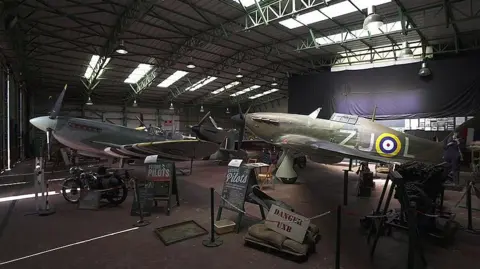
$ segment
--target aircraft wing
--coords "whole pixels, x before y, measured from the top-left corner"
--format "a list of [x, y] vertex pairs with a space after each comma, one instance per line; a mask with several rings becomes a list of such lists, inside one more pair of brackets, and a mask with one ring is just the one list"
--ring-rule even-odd
[[308, 155], [315, 155], [322, 156], [322, 153], [331, 155], [332, 153], [338, 155], [345, 156], [343, 157], [373, 162], [380, 162], [384, 163], [389, 162], [395, 162], [395, 160], [372, 155], [354, 148], [348, 147], [327, 141], [321, 140], [307, 136], [299, 135], [288, 134], [279, 137], [275, 142], [275, 144], [283, 148], [286, 148], [302, 152]]
[[92, 141], [95, 143], [107, 146], [104, 150], [106, 153], [115, 157], [124, 158], [144, 158], [150, 155], [158, 155], [160, 158], [174, 160], [189, 160], [192, 158], [196, 159], [206, 157], [204, 156], [209, 156], [217, 151], [219, 147], [219, 144], [201, 140], [187, 139], [189, 140], [172, 140], [148, 142], [124, 145], [119, 145], [96, 141]]

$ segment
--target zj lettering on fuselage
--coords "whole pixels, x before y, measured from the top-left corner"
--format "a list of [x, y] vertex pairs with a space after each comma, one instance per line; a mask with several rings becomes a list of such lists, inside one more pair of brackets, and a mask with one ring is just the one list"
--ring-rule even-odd
[[[409, 138], [405, 137], [403, 145], [401, 140], [395, 134], [389, 133], [381, 133], [376, 139], [374, 133], [371, 133], [369, 139], [369, 143], [367, 147], [359, 146], [358, 149], [362, 151], [370, 152], [374, 151], [381, 156], [389, 158], [397, 156], [401, 152], [403, 147], [403, 157], [410, 158], [414, 158], [415, 156], [408, 153], [409, 149]], [[348, 144], [357, 134], [357, 130], [340, 130], [340, 133], [346, 134], [346, 137], [341, 141], [337, 144], [349, 147], [354, 147]]]

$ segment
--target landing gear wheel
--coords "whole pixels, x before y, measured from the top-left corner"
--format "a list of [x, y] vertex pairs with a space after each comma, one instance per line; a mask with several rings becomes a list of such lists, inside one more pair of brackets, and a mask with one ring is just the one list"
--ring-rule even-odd
[[280, 178], [281, 181], [285, 184], [294, 184], [296, 182], [297, 178], [297, 177], [293, 178]]

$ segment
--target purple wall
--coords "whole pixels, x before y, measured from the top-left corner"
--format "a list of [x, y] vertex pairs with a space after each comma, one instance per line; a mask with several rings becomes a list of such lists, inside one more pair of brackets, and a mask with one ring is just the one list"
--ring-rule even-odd
[[327, 118], [334, 112], [359, 115], [368, 117], [372, 115], [374, 106], [377, 105], [377, 115], [378, 119], [460, 116], [470, 115], [480, 107], [480, 54], [445, 59], [429, 61], [428, 66], [434, 74], [428, 79], [420, 78], [417, 74], [421, 64], [419, 63], [363, 70], [321, 73], [305, 76], [295, 76], [289, 79], [289, 113], [308, 114], [319, 106], [323, 107], [320, 117]]

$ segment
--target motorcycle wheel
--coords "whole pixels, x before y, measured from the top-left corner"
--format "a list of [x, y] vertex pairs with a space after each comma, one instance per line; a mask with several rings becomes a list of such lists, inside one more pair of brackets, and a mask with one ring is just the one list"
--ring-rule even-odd
[[[109, 202], [110, 203], [114, 205], [119, 205], [125, 201], [128, 195], [128, 189], [125, 183], [125, 182], [122, 181], [119, 187], [116, 191], [109, 192], [105, 197]], [[118, 191], [122, 191], [121, 195], [118, 195]]]
[[[62, 194], [65, 200], [70, 203], [76, 204], [79, 202], [80, 196], [81, 183], [76, 179], [72, 178], [69, 178], [64, 181], [62, 185]], [[71, 198], [70, 194], [71, 195], [77, 195], [78, 193], [78, 198]], [[68, 186], [71, 185], [71, 187]]]

